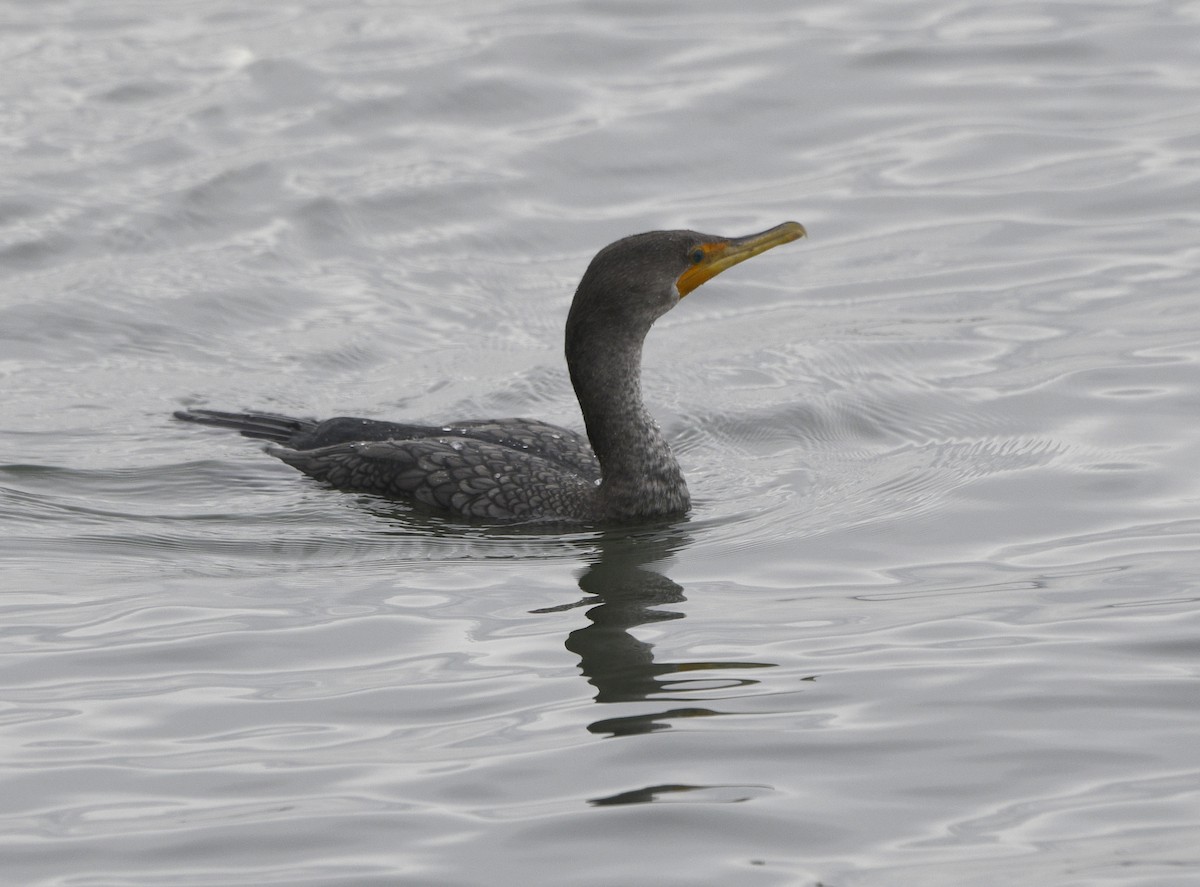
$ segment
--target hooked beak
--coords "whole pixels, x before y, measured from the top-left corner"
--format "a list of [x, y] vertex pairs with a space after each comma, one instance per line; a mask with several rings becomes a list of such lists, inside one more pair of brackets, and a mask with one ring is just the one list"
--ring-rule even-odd
[[728, 268], [781, 244], [806, 236], [805, 228], [797, 222], [789, 221], [760, 233], [738, 238], [709, 241], [699, 246], [693, 263], [678, 277], [676, 285], [681, 299], [705, 282]]

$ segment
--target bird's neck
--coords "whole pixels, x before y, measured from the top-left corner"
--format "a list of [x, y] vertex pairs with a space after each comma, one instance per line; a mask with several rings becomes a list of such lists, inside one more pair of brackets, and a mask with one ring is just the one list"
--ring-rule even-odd
[[676, 459], [657, 424], [644, 405], [640, 382], [643, 335], [614, 336], [596, 346], [584, 342], [568, 348], [568, 364], [591, 444], [601, 466], [602, 478], [599, 493], [606, 517], [631, 520], [685, 513], [690, 503], [687, 487]]

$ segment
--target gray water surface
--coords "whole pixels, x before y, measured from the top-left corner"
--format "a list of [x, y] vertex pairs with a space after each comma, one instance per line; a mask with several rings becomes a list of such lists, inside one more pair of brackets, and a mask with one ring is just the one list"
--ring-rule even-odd
[[[0, 801], [0, 880], [15, 885], [595, 885], [1196, 885], [1200, 864], [1200, 316], [1200, 5], [1194, 2], [534, 3], [515, 1], [255, 3], [0, 2]], [[562, 327], [575, 283], [595, 250], [626, 233], [671, 226], [742, 235], [794, 217], [811, 235], [730, 271], [687, 298], [647, 340], [645, 395], [680, 455], [696, 504], [687, 522], [631, 532], [469, 526], [313, 484], [239, 436], [171, 421], [184, 406], [433, 420], [514, 414], [580, 424], [561, 356]]]

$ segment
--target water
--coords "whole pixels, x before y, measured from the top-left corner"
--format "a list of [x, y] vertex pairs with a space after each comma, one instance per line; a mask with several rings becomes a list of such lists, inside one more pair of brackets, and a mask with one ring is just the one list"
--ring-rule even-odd
[[[1194, 885], [1200, 860], [1200, 627], [1196, 281], [1200, 278], [1200, 5], [1193, 2], [612, 4], [520, 3], [84, 3], [0, 5], [4, 173], [0, 194], [0, 769], [0, 860], [12, 885], [870, 885]], [[812, 235], [735, 269], [687, 298], [647, 342], [646, 396], [677, 448], [697, 504], [688, 522], [633, 534], [471, 528], [320, 488], [236, 436], [172, 423], [168, 412], [185, 405], [426, 419], [521, 414], [578, 424], [559, 349], [570, 292], [592, 252], [622, 234], [664, 226], [744, 234], [795, 217]]]

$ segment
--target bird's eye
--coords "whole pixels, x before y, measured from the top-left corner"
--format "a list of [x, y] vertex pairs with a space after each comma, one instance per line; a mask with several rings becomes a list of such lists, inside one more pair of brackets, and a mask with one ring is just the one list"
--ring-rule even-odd
[[693, 264], [698, 264], [702, 262], [705, 257], [703, 249], [697, 247], [690, 255], [690, 259]]

